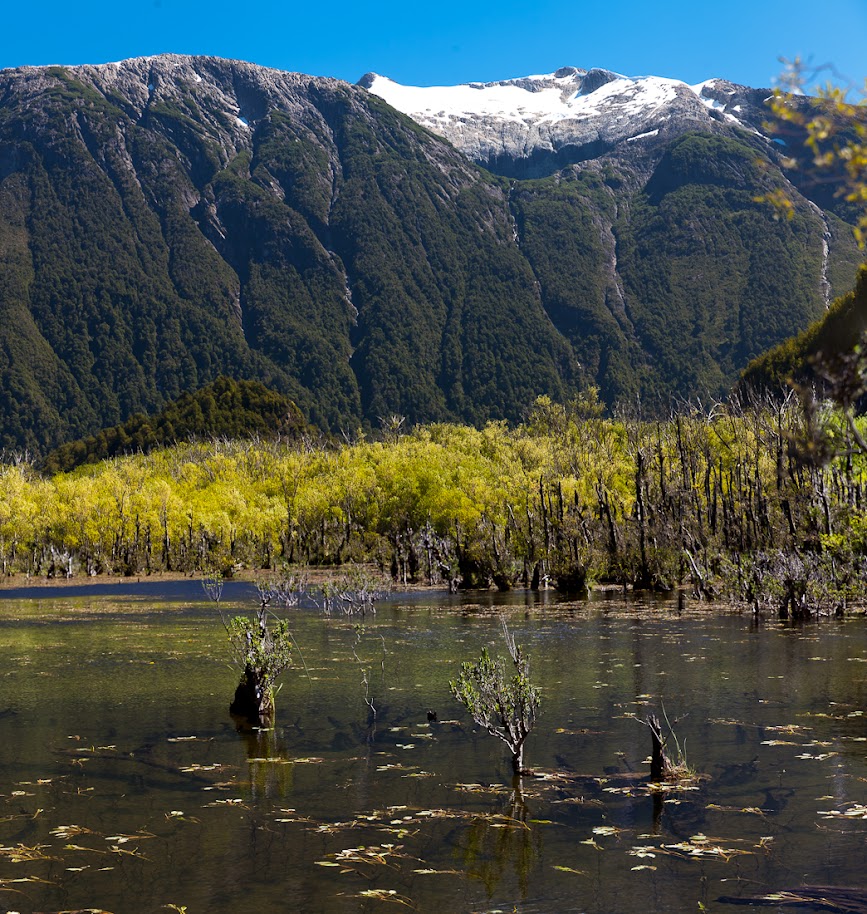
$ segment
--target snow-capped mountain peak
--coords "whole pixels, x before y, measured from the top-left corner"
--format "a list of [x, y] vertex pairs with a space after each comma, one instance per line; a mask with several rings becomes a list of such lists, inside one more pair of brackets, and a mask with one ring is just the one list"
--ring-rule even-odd
[[765, 114], [761, 105], [767, 94], [715, 79], [692, 86], [679, 80], [654, 76], [628, 77], [607, 70], [564, 67], [552, 73], [508, 79], [495, 82], [423, 87], [406, 86], [372, 72], [361, 79], [359, 84], [437, 134], [442, 135], [476, 161], [485, 163], [556, 153], [567, 147], [609, 149], [623, 142], [653, 136], [675, 120], [680, 131], [691, 124], [707, 129], [708, 122], [716, 121], [755, 132]]

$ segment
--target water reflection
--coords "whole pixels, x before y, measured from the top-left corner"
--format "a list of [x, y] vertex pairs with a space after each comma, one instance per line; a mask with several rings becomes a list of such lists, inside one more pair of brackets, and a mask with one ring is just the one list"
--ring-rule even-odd
[[268, 729], [251, 726], [245, 718], [231, 715], [245, 748], [248, 767], [248, 787], [250, 798], [253, 803], [268, 800], [282, 800], [292, 792], [294, 764], [289, 745], [278, 736], [278, 732], [272, 728]]
[[521, 779], [514, 779], [511, 793], [499, 803], [497, 809], [486, 816], [481, 816], [473, 820], [456, 841], [456, 859], [458, 870], [482, 881], [489, 900], [493, 899], [505, 875], [517, 883], [519, 898], [525, 901], [529, 895], [531, 873], [542, 855], [543, 831], [532, 827], [530, 810], [521, 786]]

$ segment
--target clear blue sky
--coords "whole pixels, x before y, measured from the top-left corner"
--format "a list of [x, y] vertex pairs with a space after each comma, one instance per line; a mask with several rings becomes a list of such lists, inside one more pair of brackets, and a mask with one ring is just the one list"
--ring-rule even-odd
[[817, 64], [831, 63], [861, 86], [867, 73], [867, 0], [729, 0], [725, 2], [658, 3], [628, 0], [539, 0], [476, 2], [445, 0], [437, 4], [389, 0], [361, 3], [342, 0], [293, 2], [222, 0], [43, 0], [29, 5], [16, 0], [5, 5], [0, 40], [0, 67], [23, 65], [97, 63], [165, 52], [203, 54], [242, 59], [283, 69], [354, 80], [371, 70], [408, 84], [425, 85], [489, 80], [551, 71], [564, 65], [605, 67], [629, 75], [661, 75], [696, 82], [715, 75], [753, 86], [769, 86], [780, 71], [779, 57], [801, 55]]

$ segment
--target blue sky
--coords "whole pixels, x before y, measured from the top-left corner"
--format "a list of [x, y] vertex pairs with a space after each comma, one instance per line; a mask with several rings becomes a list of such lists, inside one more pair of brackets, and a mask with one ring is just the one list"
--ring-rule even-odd
[[290, 2], [227, 0], [41, 0], [38, 4], [9, 3], [3, 11], [4, 28], [0, 34], [0, 66], [94, 63], [165, 52], [204, 54], [248, 60], [265, 65], [354, 81], [371, 70], [411, 85], [448, 84], [549, 72], [563, 65], [607, 68], [630, 75], [660, 75], [696, 82], [715, 75], [753, 86], [769, 86], [780, 71], [779, 57], [801, 55], [817, 64], [830, 63], [861, 86], [867, 73], [867, 0], [766, 0], [656, 4], [652, 2], [533, 0], [476, 3], [447, 0], [436, 4], [388, 0], [354, 4], [345, 0]]

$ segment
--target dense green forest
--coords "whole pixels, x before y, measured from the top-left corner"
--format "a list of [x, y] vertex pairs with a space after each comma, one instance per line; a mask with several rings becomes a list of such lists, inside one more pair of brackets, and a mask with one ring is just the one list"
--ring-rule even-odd
[[418, 581], [467, 587], [551, 583], [570, 592], [595, 581], [663, 589], [690, 582], [697, 597], [721, 595], [750, 606], [771, 605], [794, 613], [841, 607], [859, 590], [867, 545], [865, 457], [848, 449], [846, 424], [828, 412], [823, 430], [840, 454], [820, 463], [812, 458], [802, 413], [794, 405], [766, 405], [747, 410], [723, 407], [652, 423], [639, 416], [605, 419], [596, 400], [584, 397], [567, 408], [541, 397], [527, 422], [515, 428], [497, 422], [478, 429], [447, 424], [421, 426], [403, 436], [394, 431], [382, 440], [315, 446], [309, 437], [301, 441], [215, 441], [192, 443], [111, 460], [46, 477], [21, 460], [0, 467], [0, 559], [6, 574], [148, 574], [168, 570], [197, 574], [280, 569], [285, 564], [337, 565], [372, 562], [398, 582]]
[[195, 439], [228, 438], [234, 439], [292, 437], [309, 430], [292, 401], [257, 382], [237, 381], [222, 377], [193, 394], [185, 394], [154, 416], [136, 415], [123, 424], [100, 431], [98, 435], [63, 445], [48, 455], [41, 467], [43, 472], [52, 473], [71, 470], [80, 465], [137, 452], [149, 452], [155, 448]]
[[834, 364], [841, 355], [851, 352], [860, 343], [867, 326], [867, 266], [861, 266], [854, 290], [834, 301], [826, 314], [801, 333], [778, 345], [751, 362], [744, 371], [740, 384], [741, 389], [776, 391], [785, 390], [791, 381], [800, 385], [823, 382], [823, 370], [834, 371]]

